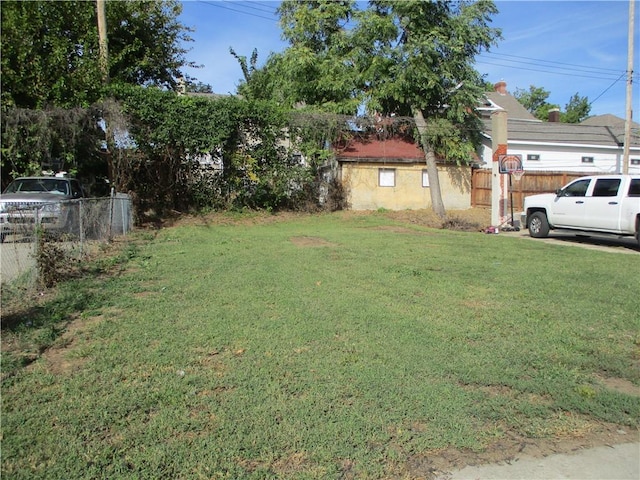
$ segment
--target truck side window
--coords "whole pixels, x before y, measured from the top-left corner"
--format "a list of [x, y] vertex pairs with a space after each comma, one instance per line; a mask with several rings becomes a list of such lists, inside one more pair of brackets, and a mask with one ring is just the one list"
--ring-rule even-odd
[[622, 179], [616, 178], [605, 178], [597, 180], [593, 192], [593, 197], [610, 197], [617, 196], [618, 190]]
[[562, 196], [571, 197], [583, 197], [585, 196], [591, 180], [589, 179], [580, 180], [575, 182], [571, 184], [562, 191]]
[[630, 197], [640, 197], [640, 179], [631, 179], [628, 195]]

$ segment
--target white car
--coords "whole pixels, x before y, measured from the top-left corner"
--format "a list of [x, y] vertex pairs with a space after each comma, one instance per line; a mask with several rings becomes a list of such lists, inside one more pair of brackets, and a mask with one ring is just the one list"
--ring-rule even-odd
[[536, 238], [545, 237], [554, 229], [569, 231], [579, 234], [611, 235], [619, 237], [624, 236], [634, 236], [640, 246], [640, 175], [615, 175], [597, 175], [579, 178], [553, 193], [526, 196], [524, 203], [523, 224], [527, 227], [531, 236]]
[[66, 233], [77, 234], [79, 227], [79, 199], [85, 197], [85, 193], [79, 181], [75, 179], [60, 177], [20, 177], [10, 183], [0, 197], [0, 242], [4, 241], [8, 235], [13, 234], [23, 235], [32, 233], [38, 228], [47, 233], [60, 234]]

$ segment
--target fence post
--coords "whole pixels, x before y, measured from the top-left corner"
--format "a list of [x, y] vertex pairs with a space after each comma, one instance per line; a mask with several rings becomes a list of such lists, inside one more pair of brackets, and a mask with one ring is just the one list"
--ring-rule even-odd
[[112, 186], [110, 194], [109, 215], [108, 230], [108, 241], [111, 242], [112, 240], [112, 232], [113, 214], [115, 190]]
[[39, 219], [39, 209], [36, 207], [34, 217], [34, 234], [35, 246], [34, 250], [36, 279], [35, 282], [38, 283], [41, 277], [41, 272], [39, 260], [41, 253], [42, 242], [44, 238], [43, 231], [40, 224]]
[[80, 198], [79, 201], [79, 234], [80, 250], [80, 254], [83, 255], [84, 253], [84, 227], [83, 223], [84, 211], [84, 199]]

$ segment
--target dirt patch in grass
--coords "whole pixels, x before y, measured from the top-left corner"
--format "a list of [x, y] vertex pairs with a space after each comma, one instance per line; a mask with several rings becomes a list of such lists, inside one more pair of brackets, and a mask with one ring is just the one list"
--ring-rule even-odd
[[[103, 314], [90, 318], [77, 318], [68, 323], [63, 333], [56, 341], [55, 345], [49, 348], [42, 353], [42, 357], [49, 372], [53, 374], [65, 374], [79, 369], [88, 359], [81, 354], [74, 355], [74, 352], [80, 340], [88, 335], [89, 330], [94, 326], [102, 322], [104, 318]], [[28, 367], [26, 368], [31, 368], [33, 364]]]
[[[339, 215], [345, 219], [354, 218], [375, 214], [400, 222], [435, 228], [443, 228], [443, 225], [460, 225], [466, 230], [478, 231], [490, 225], [491, 213], [489, 209], [483, 208], [472, 208], [465, 210], [452, 210], [447, 212], [445, 219], [440, 218], [431, 209], [393, 211], [389, 210], [381, 211], [355, 211], [349, 210], [331, 213], [334, 215]], [[281, 212], [275, 213], [255, 211], [241, 213], [227, 212], [215, 212], [197, 215], [183, 215], [166, 222], [166, 226], [193, 226], [238, 225], [255, 225], [275, 223], [324, 214], [310, 214], [295, 212]]]
[[301, 247], [315, 247], [336, 246], [336, 244], [328, 241], [320, 237], [306, 236], [296, 236], [298, 237], [293, 237], [289, 240], [295, 245]]
[[490, 225], [491, 213], [489, 209], [481, 208], [473, 208], [465, 210], [454, 210], [448, 211], [445, 219], [441, 218], [429, 209], [417, 210], [386, 211], [382, 214], [388, 218], [406, 223], [424, 226], [432, 228], [445, 228], [468, 231], [480, 231]]
[[637, 397], [640, 397], [640, 387], [625, 379], [619, 378], [609, 377], [605, 377], [600, 375], [596, 375], [595, 377], [597, 381], [603, 385], [607, 389], [615, 391], [621, 393]]
[[246, 212], [214, 212], [199, 214], [184, 214], [166, 221], [162, 226], [165, 227], [198, 226], [203, 226], [207, 227], [219, 225], [255, 225], [268, 224], [289, 221], [294, 219], [307, 217], [311, 215], [297, 212], [282, 212], [274, 213], [263, 211], [248, 211]]

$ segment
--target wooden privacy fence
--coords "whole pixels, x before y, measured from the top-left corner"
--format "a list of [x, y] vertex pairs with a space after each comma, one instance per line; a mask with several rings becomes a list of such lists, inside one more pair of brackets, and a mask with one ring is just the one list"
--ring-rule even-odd
[[[588, 175], [590, 173], [570, 172], [560, 172], [526, 171], [520, 180], [516, 181], [514, 176], [511, 180], [511, 187], [513, 194], [513, 207], [514, 211], [522, 211], [523, 207], [524, 197], [535, 194], [555, 192], [559, 188], [565, 185], [569, 182], [577, 178]], [[472, 178], [471, 201], [472, 207], [491, 207], [491, 187], [492, 171], [488, 169], [473, 169]], [[510, 202], [510, 196], [507, 191], [507, 197]]]

